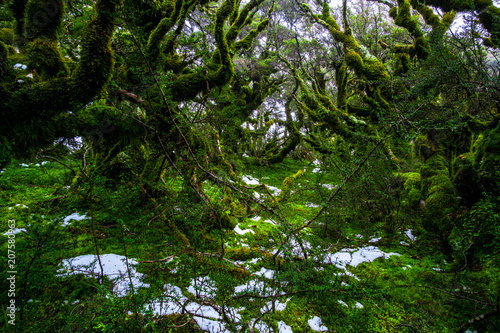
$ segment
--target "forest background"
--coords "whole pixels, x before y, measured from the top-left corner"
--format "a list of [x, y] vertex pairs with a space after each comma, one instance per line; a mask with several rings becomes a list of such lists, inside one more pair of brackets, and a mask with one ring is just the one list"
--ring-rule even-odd
[[[498, 2], [487, 0], [362, 0], [337, 2], [281, 0], [163, 0], [1, 0], [0, 5], [0, 223], [2, 325], [6, 332], [190, 332], [201, 329], [212, 332], [306, 332], [315, 331], [362, 332], [499, 332], [500, 166], [499, 81], [500, 11]], [[15, 325], [10, 324], [8, 304], [15, 300]], [[7, 279], [15, 268], [15, 287]]]

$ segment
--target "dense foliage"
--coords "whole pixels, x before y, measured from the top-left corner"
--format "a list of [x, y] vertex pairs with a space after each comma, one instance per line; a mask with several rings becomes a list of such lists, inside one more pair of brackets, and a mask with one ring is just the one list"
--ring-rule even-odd
[[[8, 251], [15, 237], [15, 325], [9, 324], [8, 310], [2, 314], [4, 329], [17, 332], [190, 332], [201, 329], [217, 332], [211, 320], [231, 332], [282, 331], [307, 332], [314, 328], [310, 319], [318, 315], [331, 332], [495, 332], [500, 330], [500, 58], [500, 8], [493, 0], [355, 0], [334, 4], [326, 1], [272, 0], [0, 0], [0, 177], [1, 247], [0, 299], [3, 306], [11, 303]], [[127, 293], [117, 292], [117, 282], [105, 272], [101, 260], [111, 254], [123, 255], [126, 259]], [[93, 274], [88, 267], [71, 276], [60, 270], [65, 259], [94, 254], [99, 262]], [[348, 266], [332, 261], [341, 253], [353, 255], [356, 249], [385, 258]], [[159, 313], [148, 306], [161, 298], [179, 303], [179, 310]], [[265, 286], [245, 293], [238, 292], [243, 283]], [[150, 288], [133, 283], [136, 268]], [[16, 237], [9, 236], [11, 221], [16, 221]], [[205, 307], [205, 320], [192, 304]], [[202, 292], [191, 287], [203, 280]]]

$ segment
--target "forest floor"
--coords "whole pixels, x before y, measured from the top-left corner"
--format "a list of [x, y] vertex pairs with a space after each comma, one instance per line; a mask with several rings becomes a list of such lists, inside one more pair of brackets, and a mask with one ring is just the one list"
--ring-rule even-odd
[[[468, 288], [450, 272], [436, 240], [426, 238], [418, 224], [401, 223], [390, 232], [382, 224], [353, 221], [327, 209], [316, 222], [299, 231], [291, 232], [315, 216], [339, 183], [319, 161], [308, 163], [288, 160], [279, 166], [246, 167], [241, 174], [251, 196], [265, 204], [280, 194], [284, 179], [301, 169], [306, 172], [294, 184], [286, 204], [278, 206], [279, 216], [270, 214], [268, 210], [255, 208], [234, 218], [235, 229], [200, 231], [200, 242], [193, 242], [193, 251], [183, 252], [171, 235], [171, 230], [158, 222], [158, 211], [148, 212], [149, 208], [125, 195], [126, 188], [95, 187], [96, 200], [89, 204], [78, 190], [72, 189], [68, 170], [55, 162], [40, 164], [13, 164], [0, 174], [0, 213], [2, 217], [0, 247], [7, 252], [7, 220], [15, 220], [16, 248], [18, 314], [39, 322], [39, 331], [63, 331], [85, 327], [96, 331], [119, 331], [131, 325], [139, 325], [136, 331], [188, 332], [200, 329], [210, 332], [309, 332], [318, 331], [343, 332], [448, 332], [462, 320], [453, 296]], [[169, 217], [186, 222], [185, 229], [201, 230], [200, 221], [195, 221], [200, 210], [184, 206], [172, 197]], [[204, 190], [211, 199], [222, 199], [221, 189], [207, 184]], [[171, 179], [170, 188], [181, 190], [178, 181]], [[3, 255], [2, 266], [7, 264]]]

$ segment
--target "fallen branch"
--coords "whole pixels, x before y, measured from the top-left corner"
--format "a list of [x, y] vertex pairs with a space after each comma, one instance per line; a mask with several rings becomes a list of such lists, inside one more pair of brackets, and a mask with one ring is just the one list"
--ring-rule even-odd
[[175, 254], [165, 258], [157, 260], [153, 260], [141, 261], [138, 263], [152, 263], [163, 262], [168, 261], [178, 256], [183, 253], [187, 252], [190, 249], [184, 249]]

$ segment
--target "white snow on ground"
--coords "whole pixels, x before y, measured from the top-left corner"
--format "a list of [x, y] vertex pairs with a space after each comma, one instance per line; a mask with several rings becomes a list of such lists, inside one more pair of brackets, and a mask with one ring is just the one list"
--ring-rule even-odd
[[411, 229], [407, 229], [409, 230], [405, 231], [406, 236], [412, 241], [410, 242], [412, 242], [416, 241], [417, 237], [412, 234], [412, 230]]
[[255, 222], [260, 221], [261, 217], [260, 216], [256, 216], [250, 219], [253, 221], [257, 221]]
[[279, 333], [293, 333], [293, 332], [290, 326], [286, 325], [285, 322], [281, 321], [278, 321], [278, 325]]
[[260, 184], [259, 180], [249, 175], [244, 175], [243, 174], [242, 179], [246, 184], [251, 185], [258, 185]]
[[401, 241], [400, 244], [404, 246], [409, 246], [409, 243], [405, 242], [406, 241]]
[[347, 307], [348, 307], [347, 303], [343, 302], [345, 301], [339, 300], [338, 299], [338, 303]]
[[[194, 318], [195, 320], [202, 330], [212, 332], [212, 333], [219, 332], [226, 332], [230, 333], [230, 331], [226, 329], [226, 326], [224, 322], [218, 321], [222, 318], [216, 310], [209, 306], [205, 306], [194, 303], [190, 303], [186, 306], [186, 310], [190, 312], [195, 314]], [[207, 317], [217, 319], [215, 320], [207, 319], [202, 317]]]
[[255, 319], [252, 319], [250, 323], [250, 327], [254, 327], [261, 333], [266, 333], [273, 332], [273, 330], [269, 328], [269, 326], [265, 323], [261, 321], [260, 321], [254, 325], [255, 321]]
[[377, 237], [379, 238], [372, 236], [369, 241], [371, 243], [373, 243], [377, 242], [383, 238], [381, 237]]
[[255, 232], [253, 230], [249, 229], [242, 230], [239, 226], [239, 224], [237, 224], [237, 225], [234, 230], [234, 231], [240, 235], [243, 235], [249, 232], [251, 232], [253, 235]]
[[3, 235], [8, 236], [10, 234], [17, 234], [21, 232], [26, 232], [26, 229], [22, 228], [18, 229], [20, 228], [16, 228], [12, 230], [12, 233], [11, 230], [7, 231], [8, 232], [3, 233]]
[[255, 192], [253, 193], [255, 198], [258, 200], [260, 200], [261, 196], [258, 192]]
[[[149, 284], [145, 284], [141, 282], [143, 274], [137, 272], [134, 266], [138, 263], [133, 259], [128, 259], [128, 264], [129, 268], [127, 271], [127, 259], [123, 256], [112, 254], [104, 254], [99, 256], [102, 264], [102, 273], [108, 277], [114, 284], [113, 292], [120, 297], [122, 297], [131, 292], [129, 284], [132, 283], [132, 287], [135, 289], [141, 287], [149, 287]], [[84, 255], [73, 258], [63, 260], [63, 266], [58, 276], [62, 276], [82, 273], [87, 275], [96, 276], [101, 274], [101, 268], [98, 259], [96, 255]], [[129, 270], [130, 272], [130, 279], [129, 276]]]
[[335, 273], [335, 275], [340, 277], [345, 275], [348, 276], [352, 277], [357, 280], [360, 281], [360, 279], [352, 273], [346, 269], [344, 272], [345, 273]]
[[380, 250], [374, 246], [368, 246], [356, 249], [351, 249], [347, 248], [333, 254], [329, 254], [324, 258], [324, 263], [329, 264], [333, 264], [339, 268], [345, 270], [347, 265], [356, 266], [363, 262], [371, 262], [376, 259], [380, 257], [388, 258], [393, 255], [400, 255], [396, 253], [386, 253]]
[[75, 220], [79, 221], [84, 219], [88, 219], [88, 217], [84, 214], [85, 215], [81, 215], [77, 213], [74, 213], [64, 218], [62, 225], [63, 226], [67, 226], [71, 224], [71, 223], [68, 222], [71, 220]]
[[272, 191], [273, 196], [275, 196], [279, 195], [281, 190], [279, 188], [272, 186], [267, 186], [270, 191], [271, 193]]
[[20, 206], [22, 208], [27, 208], [29, 207], [23, 204], [16, 204], [15, 206], [7, 208], [10, 210], [15, 207], [19, 207]]
[[312, 170], [312, 173], [316, 173], [320, 172], [320, 168], [316, 168]]
[[[282, 303], [278, 300], [274, 301], [274, 309], [277, 311], [282, 311], [286, 308], [287, 302], [291, 299], [289, 298], [283, 303]], [[265, 306], [260, 309], [261, 314], [262, 313], [271, 312], [273, 309], [273, 301], [268, 301]]]
[[358, 308], [364, 308], [364, 307], [361, 303], [357, 302], [356, 301], [355, 307]]
[[276, 222], [274, 220], [266, 219], [268, 220], [264, 220], [263, 222], [270, 223], [274, 225], [276, 225]]
[[274, 290], [262, 281], [252, 280], [251, 280], [246, 283], [235, 287], [235, 294], [238, 294], [247, 292], [263, 296], [269, 296], [277, 293], [276, 292], [275, 290]]
[[311, 207], [315, 208], [319, 207], [319, 205], [312, 203], [308, 203], [310, 202], [306, 203], [305, 207]]
[[166, 291], [162, 297], [158, 299], [153, 300], [150, 304], [147, 305], [147, 309], [152, 310], [153, 315], [170, 315], [176, 313], [181, 313], [183, 305], [187, 300], [187, 298], [183, 296], [181, 289], [179, 287], [172, 285], [166, 285], [165, 287]]
[[198, 277], [191, 280], [191, 285], [187, 289], [187, 291], [195, 295], [200, 298], [212, 297], [216, 297], [217, 289], [215, 283], [207, 276], [203, 277]]
[[15, 69], [20, 70], [24, 70], [28, 67], [25, 65], [20, 63], [16, 63], [13, 67]]
[[262, 267], [260, 271], [259, 272], [255, 272], [254, 274], [260, 276], [264, 276], [265, 278], [272, 279], [274, 275], [274, 271], [266, 268]]
[[322, 187], [326, 188], [330, 190], [331, 190], [337, 187], [337, 185], [327, 184], [322, 184]]
[[308, 323], [312, 330], [315, 331], [323, 332], [328, 331], [328, 328], [324, 325], [323, 324], [321, 318], [317, 316], [316, 316], [309, 320], [308, 319]]

